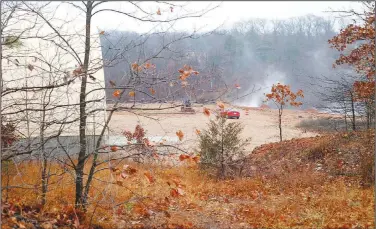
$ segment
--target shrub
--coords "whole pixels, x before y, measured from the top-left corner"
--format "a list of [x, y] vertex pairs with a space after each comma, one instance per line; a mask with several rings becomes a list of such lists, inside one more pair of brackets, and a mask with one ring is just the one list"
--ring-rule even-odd
[[245, 148], [249, 143], [250, 139], [242, 140], [240, 135], [244, 128], [240, 123], [236, 122], [228, 123], [226, 118], [217, 116], [215, 120], [211, 120], [208, 125], [208, 128], [199, 134], [199, 145], [201, 157], [201, 168], [214, 168], [217, 172], [217, 178], [223, 179], [231, 175], [235, 175], [236, 169], [241, 169], [243, 159], [245, 158]]
[[313, 147], [308, 151], [307, 158], [310, 161], [314, 161], [312, 162], [323, 160], [327, 151], [329, 151], [328, 147], [328, 143], [324, 142], [321, 143]]

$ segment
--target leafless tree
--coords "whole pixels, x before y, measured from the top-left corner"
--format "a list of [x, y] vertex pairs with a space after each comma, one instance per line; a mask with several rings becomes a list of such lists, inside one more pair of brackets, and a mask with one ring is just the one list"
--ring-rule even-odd
[[[42, 119], [39, 133], [41, 141], [46, 141], [45, 128], [48, 121], [44, 120], [46, 112], [63, 112], [70, 108], [72, 113], [78, 107], [78, 118], [65, 117], [51, 122], [66, 130], [71, 123], [79, 122], [79, 152], [77, 156], [77, 163], [73, 163], [73, 159], [69, 164], [75, 170], [76, 205], [82, 207], [87, 203], [87, 197], [96, 168], [99, 153], [104, 135], [112, 116], [113, 112], [119, 109], [126, 110], [141, 110], [135, 107], [136, 98], [132, 107], [120, 106], [117, 101], [110, 109], [89, 104], [100, 103], [106, 99], [103, 93], [95, 93], [106, 88], [96, 81], [95, 74], [105, 66], [111, 66], [120, 60], [124, 60], [128, 49], [143, 44], [134, 42], [127, 47], [121, 47], [118, 53], [110, 59], [103, 60], [99, 55], [92, 55], [99, 49], [98, 36], [107, 36], [105, 31], [92, 32], [92, 19], [99, 16], [101, 12], [111, 12], [146, 23], [160, 23], [172, 26], [174, 22], [187, 18], [200, 17], [216, 7], [165, 19], [159, 19], [159, 13], [149, 12], [138, 3], [128, 2], [136, 8], [138, 13], [131, 13], [115, 10], [105, 1], [90, 1], [79, 3], [68, 2], [59, 4], [49, 3], [38, 3], [21, 2], [26, 12], [33, 14], [37, 20], [41, 22], [42, 30], [35, 33], [33, 39], [40, 40], [55, 47], [56, 51], [63, 54], [58, 58], [63, 64], [45, 62], [44, 68], [49, 65], [50, 69], [38, 69], [46, 73], [52, 73], [56, 80], [45, 85], [36, 84], [32, 85], [7, 87], [2, 94], [9, 96], [13, 93], [33, 91], [33, 93], [40, 92], [44, 94], [42, 101], [32, 103], [28, 97], [24, 103], [20, 102], [19, 106], [28, 106], [18, 111], [11, 110], [5, 114], [10, 115], [28, 112], [41, 112]], [[116, 82], [116, 86], [110, 89], [121, 90], [120, 98], [127, 91], [133, 90], [136, 94], [141, 93], [155, 99], [154, 94], [139, 90], [143, 87], [153, 87], [165, 79], [161, 78], [154, 72], [133, 71], [132, 66], [133, 62], [129, 62], [129, 79], [124, 82]], [[76, 9], [84, 17], [85, 21], [83, 25], [85, 34], [73, 33], [66, 27], [73, 26], [72, 21], [60, 20], [54, 16], [57, 8], [65, 4]], [[95, 127], [101, 129], [95, 148], [91, 152], [87, 151], [88, 147], [87, 140], [88, 117], [99, 112], [105, 112], [106, 110], [110, 112], [106, 118], [104, 125]], [[65, 87], [79, 91], [79, 101], [59, 104], [53, 103], [53, 107], [48, 108], [46, 100], [51, 99], [48, 95], [48, 90], [60, 88], [60, 92]], [[160, 56], [161, 52], [170, 48], [171, 44], [181, 40], [194, 37], [196, 31], [190, 34], [183, 34], [163, 44], [160, 49], [147, 56], [140, 56], [140, 60], [132, 60], [141, 66]], [[42, 142], [41, 145], [43, 163], [42, 170], [43, 192], [46, 192], [47, 167], [46, 163], [47, 156], [44, 152], [44, 147]], [[84, 165], [92, 155], [93, 157], [92, 163], [86, 184], [84, 182]], [[179, 8], [185, 5], [159, 3], [167, 8], [174, 7]], [[37, 72], [37, 67], [28, 63], [24, 64], [32, 72]], [[22, 54], [18, 53], [14, 55], [8, 55], [8, 59], [18, 59]], [[75, 68], [67, 68], [72, 62], [76, 62]], [[50, 12], [40, 10], [42, 6], [50, 9]], [[74, 88], [77, 81], [81, 81], [79, 88]], [[75, 60], [69, 62], [69, 58]]]

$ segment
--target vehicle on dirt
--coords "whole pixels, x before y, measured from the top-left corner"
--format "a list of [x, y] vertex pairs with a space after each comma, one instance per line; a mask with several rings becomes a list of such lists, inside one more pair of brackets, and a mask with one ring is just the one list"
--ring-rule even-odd
[[225, 117], [229, 119], [236, 118], [234, 119], [239, 119], [240, 117], [240, 112], [234, 109], [230, 108], [231, 109], [227, 109], [223, 111], [220, 112], [222, 113], [220, 113], [222, 117]]
[[195, 111], [192, 107], [191, 101], [189, 100], [187, 100], [183, 102], [183, 106], [181, 108], [181, 112], [190, 113], [195, 113]]

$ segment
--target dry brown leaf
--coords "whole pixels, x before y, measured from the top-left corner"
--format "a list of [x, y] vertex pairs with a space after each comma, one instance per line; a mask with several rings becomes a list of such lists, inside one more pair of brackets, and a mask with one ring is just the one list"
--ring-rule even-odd
[[34, 66], [30, 64], [29, 63], [28, 68], [30, 71], [34, 70]]
[[154, 183], [155, 181], [154, 177], [152, 176], [150, 172], [149, 173], [148, 171], [144, 173], [145, 176], [150, 183]]
[[210, 110], [208, 108], [204, 107], [203, 109], [203, 113], [207, 116], [209, 117], [210, 115]]
[[149, 89], [151, 94], [153, 95], [157, 92], [152, 88]]
[[115, 97], [119, 97], [121, 92], [119, 91], [121, 90], [115, 90], [113, 93], [114, 98]]
[[176, 132], [176, 134], [178, 137], [180, 141], [182, 141], [184, 136], [184, 133], [180, 130]]

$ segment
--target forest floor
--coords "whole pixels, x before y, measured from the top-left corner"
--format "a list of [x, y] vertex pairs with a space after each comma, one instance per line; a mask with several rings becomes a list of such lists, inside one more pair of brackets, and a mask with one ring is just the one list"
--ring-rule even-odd
[[[30, 162], [10, 167], [11, 172], [9, 176], [3, 175], [3, 185], [16, 187], [10, 191], [3, 191], [3, 228], [171, 228], [373, 228], [374, 190], [367, 182], [372, 179], [372, 153], [374, 149], [374, 132], [368, 131], [317, 135], [313, 133], [304, 133], [294, 127], [300, 119], [322, 116], [316, 112], [306, 112], [286, 111], [284, 118], [286, 128], [285, 132], [288, 140], [278, 143], [275, 111], [267, 109], [259, 110], [255, 108], [250, 110], [247, 118], [243, 112], [239, 120], [247, 126], [244, 132], [256, 141], [250, 148], [252, 152], [247, 160], [243, 176], [230, 180], [218, 180], [206, 171], [200, 170], [198, 162], [190, 159], [184, 160], [179, 167], [153, 164], [137, 164], [131, 161], [123, 161], [116, 165], [115, 169], [98, 172], [90, 193], [89, 206], [86, 214], [73, 208], [74, 198], [74, 178], [69, 172], [60, 173], [66, 169], [51, 163], [51, 171], [59, 175], [50, 179], [50, 189], [47, 196], [47, 203], [43, 208], [40, 204], [40, 163]], [[203, 129], [208, 118], [199, 111], [193, 115], [150, 115], [160, 118], [159, 124], [153, 124], [154, 120], [140, 118], [142, 126], [152, 135], [174, 135], [180, 128], [185, 134], [185, 139], [195, 141], [195, 128]], [[119, 112], [115, 117], [113, 127], [119, 133], [125, 129], [133, 129], [139, 117]], [[126, 178], [122, 178], [122, 169], [130, 171]], [[21, 184], [29, 188], [15, 188]]]

